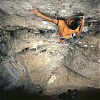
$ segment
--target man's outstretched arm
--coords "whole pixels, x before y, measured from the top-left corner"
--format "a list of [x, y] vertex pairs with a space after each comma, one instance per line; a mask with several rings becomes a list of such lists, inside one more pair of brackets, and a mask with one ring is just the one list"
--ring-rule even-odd
[[33, 13], [42, 18], [55, 24], [57, 24], [57, 21], [59, 20], [55, 19], [54, 19], [45, 15], [40, 12], [35, 8], [33, 8], [32, 11]]
[[76, 34], [76, 35], [80, 36], [83, 28], [84, 26], [84, 21], [85, 23], [84, 16], [81, 20], [81, 24], [79, 30]]

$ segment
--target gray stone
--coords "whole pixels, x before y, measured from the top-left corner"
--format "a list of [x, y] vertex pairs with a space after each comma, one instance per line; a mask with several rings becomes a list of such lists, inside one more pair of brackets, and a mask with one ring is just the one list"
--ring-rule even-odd
[[[100, 33], [99, 28], [99, 13], [94, 12], [99, 9], [99, 0], [92, 1], [88, 0], [76, 0], [78, 1], [72, 0], [47, 0], [43, 1], [39, 0], [21, 0], [23, 1], [18, 0], [14, 1], [15, 0], [1, 0], [0, 3], [0, 59], [0, 75], [7, 81], [2, 81], [2, 83], [7, 82], [5, 89], [11, 89], [15, 87], [23, 86], [31, 92], [37, 92], [41, 94], [48, 94], [50, 95], [59, 94], [68, 90], [69, 89], [81, 89], [87, 87], [100, 88], [100, 75], [99, 71], [100, 67], [99, 53], [100, 47], [99, 42], [100, 44], [99, 33]], [[32, 14], [31, 10], [33, 5], [42, 12], [55, 18], [62, 17], [66, 18], [74, 15], [78, 13], [84, 13], [86, 19], [90, 19], [90, 23], [92, 19], [93, 24], [87, 32], [81, 33], [84, 35], [78, 38], [74, 38], [70, 41], [66, 41], [65, 43], [60, 43], [57, 34], [57, 27], [53, 24], [38, 17]], [[88, 21], [87, 20], [86, 25]]]

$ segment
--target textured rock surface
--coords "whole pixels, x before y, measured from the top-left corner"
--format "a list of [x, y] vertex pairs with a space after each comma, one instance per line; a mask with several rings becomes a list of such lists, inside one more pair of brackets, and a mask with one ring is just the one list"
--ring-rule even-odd
[[[100, 38], [99, 34], [100, 32], [99, 25], [100, 27], [99, 14], [100, 16], [99, 7], [99, 0], [92, 1], [88, 0], [76, 0], [78, 1], [73, 0], [69, 1], [70, 0], [47, 0], [43, 1], [39, 0], [21, 0], [23, 1], [18, 0], [14, 1], [15, 0], [1, 0], [0, 3], [0, 74], [3, 78], [0, 83], [0, 85], [7, 83], [4, 88], [6, 91], [15, 87], [23, 86], [31, 92], [36, 91], [34, 92], [39, 92], [43, 91], [43, 94], [48, 94], [50, 95], [59, 94], [70, 89], [79, 89], [83, 88], [88, 87], [100, 88], [100, 60], [99, 56], [100, 44]], [[72, 43], [69, 42], [65, 43], [60, 43], [55, 29], [55, 25], [40, 18], [36, 16], [31, 13], [31, 6], [36, 6], [42, 12], [53, 17], [68, 17], [80, 12], [84, 13], [86, 18], [90, 18], [89, 21], [93, 21], [93, 25], [89, 29], [88, 33], [83, 33], [83, 38], [78, 38]]]
[[[78, 1], [72, 0], [47, 0], [43, 1], [39, 0], [20, 0], [22, 1], [18, 0], [14, 1], [15, 0], [1, 0], [0, 3], [0, 8], [4, 11], [11, 15], [12, 16], [6, 16], [5, 19], [8, 19], [3, 21], [5, 22], [1, 24], [15, 25], [26, 26], [30, 27], [29, 26], [33, 27], [34, 26], [40, 28], [53, 28], [53, 25], [52, 24], [48, 22], [47, 25], [43, 24], [43, 19], [40, 18], [35, 16], [36, 15], [33, 15], [31, 11], [32, 7], [36, 7], [42, 12], [46, 14], [56, 18], [57, 17], [64, 17], [66, 18], [73, 15], [81, 12], [85, 14], [85, 18], [86, 17], [98, 18], [100, 15], [100, 5], [99, 0], [76, 0]], [[44, 6], [45, 5], [47, 6]]]

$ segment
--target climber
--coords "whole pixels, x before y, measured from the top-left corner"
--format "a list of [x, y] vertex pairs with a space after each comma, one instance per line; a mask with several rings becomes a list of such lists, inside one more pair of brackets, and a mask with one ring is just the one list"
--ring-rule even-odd
[[84, 17], [83, 17], [80, 19], [77, 18], [73, 19], [69, 18], [64, 20], [58, 20], [50, 17], [43, 14], [35, 8], [32, 9], [33, 14], [35, 14], [40, 17], [57, 25], [58, 25], [58, 35], [60, 38], [60, 42], [66, 42], [64, 41], [70, 39], [74, 32], [77, 36], [80, 36], [82, 31], [82, 29], [84, 25]]

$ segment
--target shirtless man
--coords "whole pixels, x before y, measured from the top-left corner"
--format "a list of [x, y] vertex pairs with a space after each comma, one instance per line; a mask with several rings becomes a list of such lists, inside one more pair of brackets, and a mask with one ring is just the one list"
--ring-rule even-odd
[[55, 24], [58, 25], [58, 35], [60, 38], [60, 42], [64, 42], [66, 38], [67, 40], [71, 38], [72, 34], [74, 33], [78, 36], [80, 36], [82, 31], [82, 29], [84, 25], [84, 17], [81, 19], [80, 20], [74, 19], [69, 18], [65, 20], [58, 20], [50, 17], [43, 14], [35, 8], [32, 9], [33, 14], [35, 14], [40, 17]]

